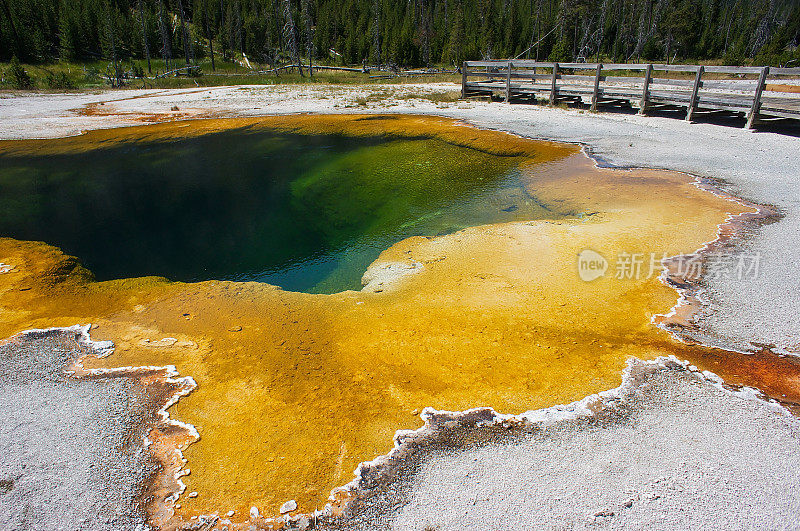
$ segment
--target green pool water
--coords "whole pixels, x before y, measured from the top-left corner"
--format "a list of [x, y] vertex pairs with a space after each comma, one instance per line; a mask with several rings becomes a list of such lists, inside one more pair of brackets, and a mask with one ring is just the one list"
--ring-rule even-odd
[[361, 138], [334, 135], [314, 136], [242, 129], [171, 141], [120, 144], [75, 155], [33, 156], [0, 156], [0, 235], [19, 239], [44, 241], [80, 258], [99, 280], [155, 275], [185, 282], [212, 279], [267, 282], [291, 290], [324, 293], [361, 288], [361, 274], [380, 252], [401, 239], [415, 235], [435, 236], [482, 224], [516, 220], [564, 217], [527, 194], [520, 183], [519, 158], [498, 156], [433, 139]]

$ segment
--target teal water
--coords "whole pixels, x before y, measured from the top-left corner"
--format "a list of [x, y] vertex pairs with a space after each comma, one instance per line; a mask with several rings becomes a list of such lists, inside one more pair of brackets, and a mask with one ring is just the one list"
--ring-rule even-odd
[[31, 156], [0, 156], [0, 235], [23, 240], [42, 240], [80, 258], [99, 280], [156, 275], [187, 282], [212, 279], [268, 282], [289, 290], [324, 293], [360, 288], [362, 273], [381, 251], [404, 238], [416, 235], [436, 236], [479, 224], [563, 216], [541, 205], [521, 187], [517, 158], [498, 156], [432, 139], [361, 138], [290, 134], [267, 131], [233, 130], [189, 139], [116, 145], [75, 155]]

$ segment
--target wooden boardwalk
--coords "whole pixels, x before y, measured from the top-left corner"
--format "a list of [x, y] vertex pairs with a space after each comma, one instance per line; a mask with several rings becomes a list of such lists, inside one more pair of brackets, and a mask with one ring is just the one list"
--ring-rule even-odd
[[498, 94], [507, 101], [546, 98], [551, 105], [560, 102], [580, 102], [590, 105], [593, 111], [607, 104], [636, 106], [641, 114], [658, 107], [686, 108], [686, 120], [691, 121], [697, 111], [732, 112], [742, 114], [747, 118], [746, 128], [753, 128], [761, 118], [777, 118], [800, 119], [800, 93], [785, 92], [779, 85], [790, 76], [800, 76], [800, 68], [709, 66], [649, 64], [556, 63], [525, 60], [500, 60], [496, 61], [467, 61], [462, 66], [462, 97]]

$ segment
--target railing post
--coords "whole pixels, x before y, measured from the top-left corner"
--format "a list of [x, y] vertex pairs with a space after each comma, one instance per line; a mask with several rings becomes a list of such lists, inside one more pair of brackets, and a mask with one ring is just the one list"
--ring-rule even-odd
[[695, 110], [697, 104], [699, 89], [701, 85], [701, 81], [702, 75], [704, 71], [704, 66], [700, 65], [697, 70], [696, 77], [692, 92], [687, 110], [686, 121], [692, 121]]
[[754, 96], [753, 104], [749, 113], [746, 125], [746, 129], [751, 129], [758, 123], [758, 117], [761, 105], [761, 97], [766, 85], [766, 81], [769, 71], [769, 67], [764, 67], [761, 71]]
[[467, 63], [465, 60], [462, 64], [462, 89], [461, 98], [465, 100], [467, 93]]
[[[488, 75], [493, 72], [491, 72], [491, 67], [487, 65], [485, 68], [485, 72], [487, 75], [486, 79], [488, 80], [486, 81], [494, 81], [494, 77]], [[491, 103], [493, 100], [493, 93], [490, 92], [487, 101], [487, 103]]]
[[647, 110], [649, 91], [649, 86], [651, 82], [653, 68], [653, 64], [648, 64], [645, 73], [642, 96], [640, 103], [640, 106], [638, 114], [643, 115], [645, 114]]
[[555, 62], [553, 65], [552, 79], [551, 90], [549, 99], [549, 103], [551, 106], [555, 104], [557, 93], [557, 80], [559, 68], [559, 63]]
[[510, 103], [511, 93], [511, 75], [512, 63], [510, 60], [507, 64], [506, 89], [505, 99], [505, 103]]
[[601, 79], [602, 64], [598, 63], [596, 68], [596, 72], [591, 102], [591, 106], [590, 110], [593, 112], [597, 110], [597, 106], [599, 94], [600, 81]]

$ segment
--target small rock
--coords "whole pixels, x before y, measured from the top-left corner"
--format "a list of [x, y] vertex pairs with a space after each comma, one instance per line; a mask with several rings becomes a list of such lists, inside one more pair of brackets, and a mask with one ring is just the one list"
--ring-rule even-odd
[[138, 343], [142, 346], [147, 346], [155, 348], [168, 347], [172, 347], [178, 342], [177, 338], [171, 337], [165, 337], [161, 339], [154, 341], [148, 338], [143, 339]]
[[280, 507], [280, 514], [285, 514], [289, 512], [295, 511], [297, 508], [297, 504], [295, 500], [290, 500], [286, 502]]
[[235, 514], [235, 511], [233, 510], [231, 510], [226, 513], [226, 516], [230, 518], [231, 517]]
[[594, 514], [595, 517], [610, 517], [614, 516], [615, 512], [609, 509], [604, 509], [600, 511], [599, 511]]
[[181, 504], [178, 503], [174, 505], [175, 509], [179, 509], [181, 508]]
[[198, 492], [194, 491], [192, 491], [186, 496], [189, 498], [195, 498], [198, 496]]
[[229, 331], [233, 332], [237, 332], [242, 330], [242, 327], [240, 326], [234, 326], [229, 328]]
[[634, 500], [633, 499], [629, 499], [622, 505], [626, 508], [631, 508], [634, 502]]
[[197, 343], [196, 343], [192, 341], [180, 341], [176, 343], [173, 345], [179, 348], [184, 348], [197, 349], [198, 347]]
[[250, 510], [250, 517], [251, 519], [255, 519], [259, 517], [259, 511], [257, 507], [253, 506], [252, 506]]

